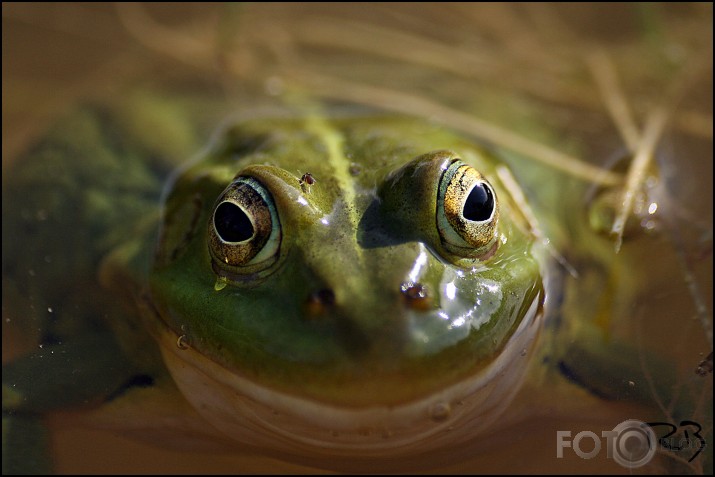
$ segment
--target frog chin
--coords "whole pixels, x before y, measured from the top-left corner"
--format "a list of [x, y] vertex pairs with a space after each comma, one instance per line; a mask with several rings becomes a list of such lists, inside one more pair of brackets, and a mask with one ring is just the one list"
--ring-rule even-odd
[[508, 405], [520, 387], [535, 340], [541, 328], [543, 310], [535, 300], [510, 341], [492, 363], [471, 377], [432, 394], [398, 405], [380, 405], [355, 408], [341, 407], [281, 392], [239, 376], [191, 348], [177, 345], [177, 336], [166, 327], [160, 334], [161, 350], [168, 368], [185, 397], [204, 418], [223, 433], [247, 447], [286, 457], [295, 455], [299, 459], [314, 456], [361, 458], [397, 457], [459, 445], [489, 430]]

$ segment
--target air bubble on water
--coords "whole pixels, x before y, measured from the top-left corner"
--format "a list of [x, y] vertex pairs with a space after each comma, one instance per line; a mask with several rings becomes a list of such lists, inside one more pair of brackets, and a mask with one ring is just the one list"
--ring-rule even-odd
[[53, 313], [53, 309], [50, 307], [48, 307], [47, 310], [49, 313]]
[[645, 219], [641, 221], [641, 227], [648, 231], [654, 230], [655, 229], [657, 225], [655, 221], [649, 219]]
[[189, 346], [187, 342], [186, 341], [186, 335], [180, 335], [177, 339], [177, 347], [182, 350], [185, 350], [189, 348]]
[[442, 402], [438, 402], [433, 405], [430, 409], [430, 415], [433, 421], [442, 421], [446, 419], [450, 416], [451, 412], [451, 408], [449, 403]]

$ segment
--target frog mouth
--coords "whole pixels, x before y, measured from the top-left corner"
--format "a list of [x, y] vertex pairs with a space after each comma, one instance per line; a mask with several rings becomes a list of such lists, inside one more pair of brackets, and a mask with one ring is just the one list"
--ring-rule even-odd
[[395, 457], [454, 446], [486, 432], [500, 416], [517, 392], [524, 377], [528, 357], [541, 327], [543, 311], [536, 300], [533, 304], [501, 353], [487, 366], [474, 375], [437, 392], [402, 404], [355, 407], [338, 406], [275, 390], [234, 373], [182, 342], [181, 337], [168, 327], [157, 330], [165, 363], [184, 396], [203, 417], [220, 431], [245, 446], [270, 454], [298, 457], [328, 455], [332, 457], [363, 458]]

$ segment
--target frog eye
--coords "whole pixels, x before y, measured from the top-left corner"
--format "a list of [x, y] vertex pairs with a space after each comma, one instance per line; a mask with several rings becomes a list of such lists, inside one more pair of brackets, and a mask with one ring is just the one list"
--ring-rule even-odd
[[498, 201], [493, 188], [477, 170], [459, 160], [455, 160], [446, 169], [440, 179], [436, 215], [440, 238], [445, 248], [451, 252], [464, 257], [489, 257], [496, 247], [496, 231], [498, 219]]
[[239, 177], [233, 181], [218, 199], [212, 213], [208, 228], [209, 236], [209, 249], [216, 265], [230, 272], [237, 273], [251, 273], [267, 267], [276, 260], [281, 242], [281, 229], [276, 208], [270, 193], [261, 183], [251, 177]]

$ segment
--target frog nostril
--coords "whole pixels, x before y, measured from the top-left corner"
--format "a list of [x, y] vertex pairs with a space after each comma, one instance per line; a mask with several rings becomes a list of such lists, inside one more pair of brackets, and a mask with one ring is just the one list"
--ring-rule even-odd
[[309, 317], [316, 317], [322, 314], [332, 307], [335, 303], [335, 295], [332, 289], [323, 289], [316, 291], [309, 294], [304, 304], [305, 313]]
[[405, 304], [409, 308], [420, 311], [426, 311], [432, 308], [432, 300], [429, 295], [427, 287], [426, 287], [419, 283], [405, 282], [400, 287]]

